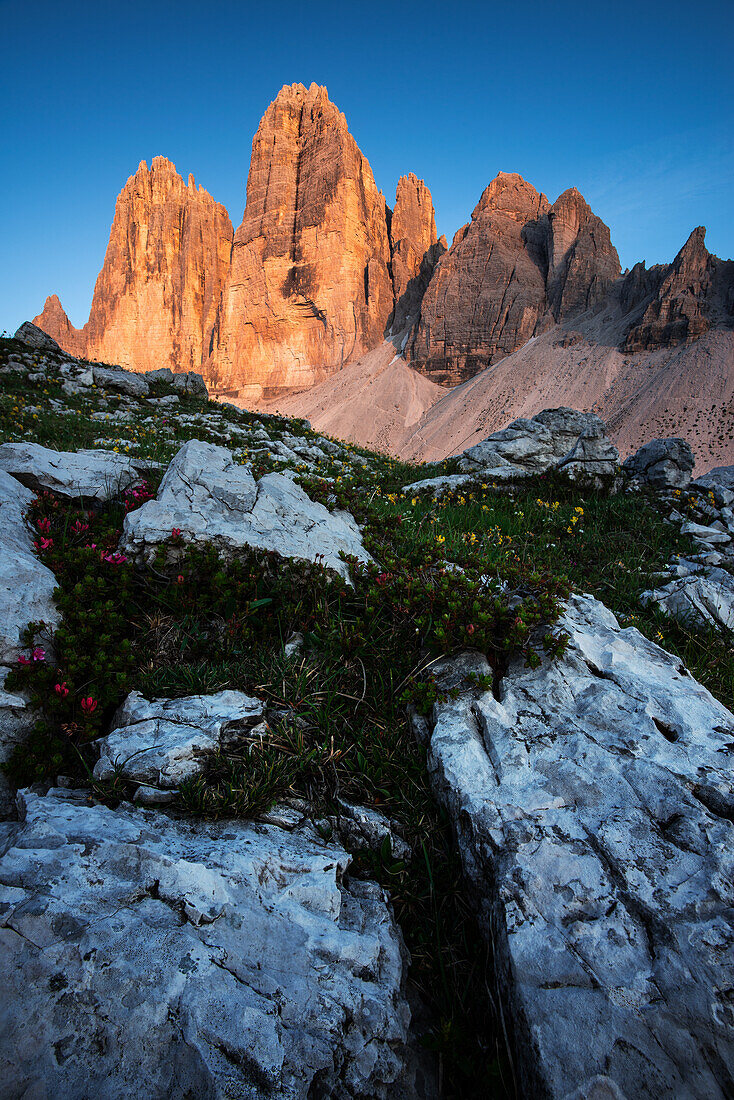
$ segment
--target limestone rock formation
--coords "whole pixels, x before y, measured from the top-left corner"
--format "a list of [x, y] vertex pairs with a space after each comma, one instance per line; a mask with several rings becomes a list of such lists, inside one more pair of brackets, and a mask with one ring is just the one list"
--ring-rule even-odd
[[489, 184], [473, 213], [471, 222], [458, 231], [447, 255], [440, 260], [423, 298], [419, 325], [409, 353], [415, 367], [439, 382], [454, 384], [465, 380], [514, 350], [558, 319], [592, 308], [603, 299], [620, 270], [616, 250], [612, 247], [607, 227], [595, 216], [576, 189], [565, 191], [553, 205], [518, 175], [501, 173]]
[[640, 481], [659, 489], [674, 488], [684, 489], [690, 482], [695, 460], [691, 447], [685, 440], [678, 438], [655, 439], [645, 444], [634, 454], [627, 458], [623, 464], [625, 471]]
[[[25, 516], [34, 494], [0, 466], [0, 664], [12, 665], [26, 650], [19, 639], [30, 621], [46, 622], [51, 628], [58, 623], [60, 616], [53, 600], [53, 593], [57, 582], [51, 570], [40, 561], [34, 551], [32, 536], [26, 525]], [[2, 449], [15, 445], [6, 443]]]
[[[60, 617], [52, 596], [57, 583], [54, 573], [34, 554], [33, 540], [26, 524], [25, 516], [34, 494], [0, 467], [0, 765], [7, 762], [18, 743], [26, 738], [37, 716], [31, 710], [28, 699], [23, 693], [7, 690], [5, 684], [9, 670], [21, 656], [28, 657], [28, 650], [21, 643], [21, 636], [30, 621], [45, 622], [50, 630], [58, 624]], [[0, 817], [10, 810], [12, 802], [11, 788], [5, 775], [0, 770]]]
[[620, 275], [619, 257], [611, 242], [609, 229], [592, 211], [576, 188], [570, 188], [559, 197], [548, 212], [547, 255], [548, 268], [546, 281], [549, 307], [557, 321], [599, 305], [606, 298], [613, 283]]
[[628, 352], [664, 347], [693, 341], [718, 321], [734, 323], [734, 261], [723, 261], [710, 254], [705, 245], [705, 227], [698, 227], [691, 234], [684, 246], [667, 269], [655, 268], [646, 276], [644, 265], [637, 265], [626, 279], [622, 289], [623, 301], [630, 308], [649, 298], [643, 314], [628, 332], [622, 346]]
[[419, 180], [411, 173], [400, 178], [397, 185], [395, 205], [390, 222], [391, 268], [395, 307], [388, 326], [397, 334], [417, 321], [423, 295], [429, 283], [438, 258], [446, 249], [445, 238], [437, 239], [434, 209], [430, 193], [423, 180]]
[[525, 342], [535, 331], [540, 318], [546, 312], [544, 234], [541, 220], [550, 208], [546, 198], [516, 174], [501, 173], [488, 186], [472, 214], [471, 222], [458, 230], [447, 254], [440, 259], [421, 304], [421, 319], [409, 353], [414, 366], [439, 383], [457, 384]]
[[462, 472], [496, 480], [511, 481], [557, 469], [576, 479], [595, 481], [615, 476], [619, 458], [618, 452], [606, 435], [605, 425], [596, 415], [566, 408], [544, 410], [531, 420], [519, 418], [511, 422], [508, 427], [489, 436], [460, 455], [458, 465]]
[[144, 472], [156, 466], [154, 462], [99, 449], [82, 450], [75, 452], [61, 452], [33, 443], [20, 442], [0, 444], [0, 468], [19, 482], [35, 491], [45, 489], [65, 498], [106, 501], [140, 480]]
[[654, 589], [641, 593], [641, 602], [646, 603], [655, 603], [668, 615], [687, 625], [692, 622], [698, 626], [713, 626], [734, 631], [734, 576], [725, 569], [717, 568], [704, 568], [693, 563], [678, 562], [670, 568], [673, 575], [666, 583], [661, 583]]
[[[14, 339], [22, 342], [33, 348], [43, 351], [59, 352], [61, 349], [59, 343], [49, 335], [49, 330], [40, 328], [31, 322], [26, 321], [18, 328], [14, 334]], [[54, 297], [59, 306], [58, 299]], [[47, 302], [52, 301], [49, 298]]]
[[131, 693], [115, 714], [111, 732], [96, 743], [101, 755], [94, 769], [94, 778], [107, 779], [117, 774], [126, 779], [163, 788], [173, 788], [203, 770], [204, 754], [219, 747], [223, 733], [229, 725], [263, 717], [264, 707], [260, 701], [239, 691], [226, 690], [210, 695], [148, 701], [137, 691]]
[[21, 821], [7, 826], [0, 838], [0, 968], [4, 993], [0, 1070], [5, 1096], [88, 1097], [247, 1097], [253, 1100], [304, 1100], [308, 1097], [418, 1098], [406, 1079], [405, 1044], [410, 1013], [403, 991], [405, 952], [383, 891], [375, 883], [347, 879], [349, 856], [337, 843], [324, 843], [312, 830], [292, 831], [240, 821], [189, 820], [123, 804], [116, 811], [64, 790], [53, 790], [45, 797], [25, 791], [21, 801]]
[[118, 197], [103, 268], [97, 280], [89, 320], [80, 331], [72, 328], [56, 295], [47, 299], [43, 312], [33, 321], [71, 354], [122, 365], [140, 371], [168, 366], [178, 371], [201, 368], [202, 362], [210, 352], [217, 323], [221, 293], [229, 270], [233, 230], [226, 210], [189, 176], [187, 185], [165, 157], [154, 157], [149, 170], [144, 160]]
[[264, 115], [254, 139], [243, 220], [233, 239], [231, 274], [223, 297], [219, 344], [215, 354], [217, 377], [222, 384], [238, 386], [244, 396], [274, 395], [280, 390], [313, 384], [380, 342], [393, 305], [385, 197], [376, 188], [370, 167], [349, 132], [345, 117], [330, 101], [325, 87], [294, 85], [284, 87]]
[[345, 512], [330, 512], [322, 505], [311, 500], [302, 488], [282, 474], [272, 473], [255, 482], [250, 466], [234, 464], [230, 450], [197, 440], [192, 440], [182, 446], [168, 468], [155, 499], [126, 515], [120, 547], [124, 552], [151, 561], [159, 544], [171, 539], [173, 529], [179, 531], [182, 542], [208, 543], [225, 552], [249, 546], [276, 552], [285, 557], [321, 562], [347, 579], [349, 570], [339, 553], [351, 554], [363, 561], [372, 560], [362, 544], [359, 528], [351, 515]]
[[621, 629], [612, 613], [591, 597], [573, 596], [558, 625], [570, 638], [564, 657], [533, 670], [515, 658], [496, 694], [467, 686], [467, 673], [490, 673], [485, 657], [475, 653], [447, 659], [433, 667], [440, 690], [459, 688], [454, 698], [436, 704], [430, 722], [416, 717], [416, 726], [426, 741], [434, 788], [451, 814], [467, 875], [474, 887], [482, 925], [492, 943], [524, 1097], [654, 1097], [658, 1100], [724, 1100], [730, 1093], [734, 1062], [730, 993], [734, 979], [734, 933], [730, 919], [731, 902], [734, 716], [689, 675], [679, 662], [633, 628]]

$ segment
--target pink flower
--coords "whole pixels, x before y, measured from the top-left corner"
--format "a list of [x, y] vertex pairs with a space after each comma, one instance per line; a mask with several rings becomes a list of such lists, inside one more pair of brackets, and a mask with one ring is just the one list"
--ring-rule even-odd
[[38, 550], [43, 551], [51, 549], [53, 546], [53, 539], [49, 538], [41, 537], [39, 540], [34, 542], [34, 547]]
[[96, 710], [98, 703], [99, 702], [90, 696], [82, 699], [81, 702], [81, 707], [84, 713], [90, 715]]
[[113, 552], [105, 554], [103, 550], [101, 553], [101, 559], [109, 564], [118, 565], [125, 562], [129, 559], [124, 555], [118, 552]]
[[45, 660], [45, 650], [40, 647], [35, 647], [32, 652], [32, 657], [33, 661], [41, 661]]
[[46, 517], [45, 517], [38, 520], [36, 524], [39, 531], [46, 535], [50, 534], [50, 520]]
[[54, 689], [57, 694], [61, 697], [65, 697], [70, 693], [65, 680], [63, 683], [57, 683]]
[[178, 575], [177, 578], [177, 583], [181, 585], [184, 581], [184, 576], [182, 575]]
[[80, 534], [85, 531], [89, 530], [89, 524], [83, 523], [79, 520], [77, 520], [72, 527], [72, 531], [77, 534]]
[[172, 539], [176, 540], [181, 538], [181, 530], [177, 528], [172, 528], [171, 535]]
[[18, 657], [18, 663], [21, 665], [27, 665], [31, 664], [31, 659], [25, 656], [26, 655], [22, 655]]

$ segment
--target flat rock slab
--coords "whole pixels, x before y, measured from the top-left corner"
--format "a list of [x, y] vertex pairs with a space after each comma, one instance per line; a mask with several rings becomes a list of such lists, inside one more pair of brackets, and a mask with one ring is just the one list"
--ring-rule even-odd
[[82, 450], [75, 452], [61, 452], [33, 443], [20, 442], [0, 444], [0, 469], [35, 491], [48, 490], [64, 498], [104, 501], [115, 496], [140, 480], [143, 473], [156, 464], [105, 450]]
[[94, 777], [103, 780], [111, 778], [117, 774], [128, 780], [165, 789], [176, 788], [183, 781], [199, 773], [203, 768], [206, 754], [218, 749], [223, 731], [233, 723], [256, 721], [264, 714], [264, 703], [239, 691], [226, 690], [210, 695], [148, 701], [138, 692], [131, 692], [114, 717], [112, 733], [96, 742], [100, 750], [100, 758], [94, 769]]
[[[60, 617], [53, 601], [53, 592], [57, 583], [54, 574], [35, 555], [32, 538], [24, 518], [34, 494], [2, 469], [0, 463], [0, 664], [13, 664], [26, 649], [20, 642], [20, 635], [31, 621], [45, 621], [51, 628], [57, 624]], [[4, 449], [5, 445], [0, 447], [0, 456]]]
[[372, 560], [363, 545], [357, 524], [347, 512], [331, 513], [322, 505], [311, 500], [303, 489], [281, 474], [268, 474], [256, 482], [249, 465], [236, 465], [228, 449], [193, 439], [182, 446], [168, 468], [156, 498], [126, 516], [120, 547], [125, 553], [151, 562], [160, 543], [171, 539], [172, 530], [179, 530], [182, 541], [211, 544], [226, 554], [248, 546], [278, 552], [281, 556], [319, 562], [348, 579], [348, 568], [339, 556], [341, 551], [364, 561]]
[[97, 1097], [112, 1100], [140, 1097], [299, 1100], [312, 1096], [389, 1098], [401, 1074], [409, 1011], [403, 994], [404, 954], [384, 893], [376, 884], [343, 880], [349, 858], [343, 850], [306, 833], [288, 833], [270, 826], [169, 817], [159, 811], [87, 804], [58, 789], [43, 797], [25, 791], [21, 799], [22, 821], [0, 833], [0, 969], [3, 991], [3, 1024], [0, 1033], [0, 1074], [3, 1095], [17, 1097]]
[[699, 625], [723, 627], [734, 631], [734, 575], [721, 568], [712, 568], [701, 572], [674, 579], [654, 590], [642, 593], [641, 600], [646, 603], [656, 603], [670, 616], [684, 623], [691, 621]]
[[426, 740], [434, 786], [453, 818], [465, 867], [477, 897], [486, 933], [492, 940], [524, 1095], [554, 1098], [621, 1095], [629, 1100], [720, 1100], [732, 1095], [734, 1060], [733, 794], [734, 718], [672, 657], [632, 628], [621, 629], [611, 612], [591, 597], [572, 597], [560, 624], [571, 638], [565, 656], [531, 671], [516, 661], [501, 684], [501, 697], [466, 687], [467, 672], [489, 672], [485, 659], [475, 653], [444, 661], [435, 668], [440, 685], [461, 687], [458, 699], [437, 704], [431, 722], [415, 721]]

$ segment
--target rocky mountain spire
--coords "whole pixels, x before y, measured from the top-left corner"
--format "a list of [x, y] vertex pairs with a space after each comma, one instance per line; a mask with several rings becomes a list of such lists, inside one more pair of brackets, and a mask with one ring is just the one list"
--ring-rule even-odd
[[367, 162], [349, 132], [344, 116], [330, 101], [325, 87], [296, 84], [284, 87], [264, 115], [253, 142], [245, 212], [234, 239], [231, 273], [223, 298], [220, 337], [216, 358], [224, 381], [243, 387], [252, 395], [312, 384], [378, 343], [393, 306], [386, 205]]
[[549, 209], [547, 244], [548, 268], [546, 283], [549, 307], [557, 321], [598, 305], [606, 296], [613, 282], [619, 277], [621, 269], [617, 252], [611, 242], [609, 229], [591, 210], [576, 187], [566, 190]]
[[629, 309], [644, 302], [647, 294], [647, 303], [642, 315], [629, 331], [623, 345], [624, 351], [635, 351], [689, 342], [702, 334], [718, 319], [730, 324], [734, 315], [734, 261], [721, 261], [709, 253], [705, 245], [705, 227], [697, 227], [691, 234], [686, 243], [667, 269], [659, 266], [646, 273], [644, 264], [635, 266], [625, 280], [622, 290], [623, 299]]
[[[391, 268], [395, 305], [395, 310], [389, 325], [395, 333], [402, 331], [417, 319], [422, 298], [435, 266], [437, 238], [434, 209], [431, 195], [423, 180], [419, 180], [412, 172], [399, 178], [397, 187], [395, 205], [390, 222]], [[440, 251], [445, 251], [445, 242]]]
[[72, 353], [141, 370], [170, 366], [177, 370], [200, 369], [203, 358], [209, 353], [217, 320], [220, 297], [229, 269], [232, 229], [226, 210], [190, 177], [187, 185], [165, 157], [154, 157], [150, 169], [143, 160], [118, 197], [104, 263], [96, 283], [89, 319], [83, 330], [72, 329], [57, 297], [52, 295], [35, 322]]
[[486, 188], [472, 214], [471, 222], [457, 231], [450, 249], [437, 266], [421, 304], [421, 317], [411, 348], [412, 364], [438, 382], [456, 384], [519, 346], [534, 334], [539, 320], [546, 310], [545, 269], [545, 230], [541, 221], [549, 209], [547, 199], [517, 174], [500, 173]]

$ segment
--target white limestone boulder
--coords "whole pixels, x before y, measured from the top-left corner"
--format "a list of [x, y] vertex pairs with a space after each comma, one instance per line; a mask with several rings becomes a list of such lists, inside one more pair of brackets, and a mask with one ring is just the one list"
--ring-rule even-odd
[[713, 568], [693, 572], [684, 576], [674, 578], [654, 590], [643, 592], [641, 596], [642, 603], [656, 603], [669, 616], [685, 623], [691, 622], [700, 625], [723, 627], [734, 631], [734, 576], [722, 568]]
[[168, 817], [162, 811], [91, 805], [67, 791], [52, 790], [46, 797], [23, 791], [20, 822], [0, 832], [0, 976], [3, 992], [3, 1023], [0, 1029], [0, 1081], [7, 1097], [204, 1098], [246, 1097], [250, 1100], [304, 1100], [318, 1096], [379, 1098], [416, 1096], [401, 1086], [409, 1012], [403, 991], [405, 953], [384, 892], [373, 883], [347, 880], [348, 855], [337, 845], [323, 843], [312, 831], [287, 832], [271, 826]]
[[14, 339], [21, 341], [33, 348], [44, 351], [49, 351], [62, 352], [59, 344], [49, 335], [31, 322], [26, 321], [18, 328], [14, 334]]
[[501, 684], [499, 696], [468, 687], [466, 673], [490, 673], [486, 660], [476, 653], [445, 660], [434, 668], [441, 687], [459, 686], [459, 697], [436, 705], [430, 721], [415, 718], [416, 728], [425, 739], [434, 788], [453, 819], [465, 869], [476, 896], [485, 933], [492, 941], [524, 1095], [558, 1099], [572, 1096], [621, 1096], [631, 1100], [726, 1100], [734, 1077], [734, 924], [733, 766], [734, 762], [734, 716], [689, 675], [679, 662], [632, 628], [622, 629], [610, 611], [589, 596], [570, 599], [560, 624], [570, 637], [566, 655], [533, 671], [515, 660]]
[[226, 690], [210, 695], [148, 701], [137, 691], [131, 692], [114, 716], [112, 733], [95, 742], [100, 751], [100, 758], [94, 768], [94, 778], [105, 780], [117, 775], [130, 781], [165, 789], [175, 788], [201, 771], [207, 754], [219, 747], [222, 733], [234, 723], [254, 722], [262, 718], [265, 708], [261, 701], [238, 691]]
[[30, 622], [44, 622], [52, 629], [59, 622], [59, 614], [52, 599], [56, 581], [53, 572], [39, 560], [34, 551], [32, 536], [26, 524], [25, 515], [34, 494], [3, 470], [0, 462], [0, 664], [13, 664], [25, 650], [20, 641], [20, 636]]
[[128, 555], [151, 562], [160, 543], [171, 539], [172, 530], [179, 531], [182, 542], [211, 544], [223, 553], [232, 552], [247, 546], [278, 552], [281, 556], [322, 563], [347, 579], [349, 570], [339, 554], [343, 552], [363, 561], [372, 560], [363, 545], [358, 525], [348, 512], [328, 512], [324, 506], [311, 500], [302, 488], [281, 474], [269, 474], [256, 481], [249, 465], [237, 465], [226, 448], [193, 439], [182, 446], [167, 469], [156, 498], [126, 516], [120, 547]]
[[95, 384], [102, 389], [120, 393], [133, 398], [144, 398], [148, 396], [150, 391], [150, 387], [145, 375], [115, 367], [105, 367], [96, 364], [92, 367]]
[[[32, 727], [36, 717], [29, 704], [29, 699], [24, 693], [8, 691], [4, 685], [9, 672], [8, 668], [0, 666], [0, 764], [6, 764], [13, 754], [18, 744], [25, 740]], [[0, 818], [8, 816], [14, 808], [14, 791], [5, 773], [0, 769]]]
[[75, 452], [61, 452], [30, 442], [13, 442], [0, 445], [0, 469], [33, 490], [49, 490], [64, 498], [102, 501], [112, 498], [140, 480], [144, 473], [156, 465], [150, 461], [103, 450], [82, 450]]
[[515, 480], [540, 474], [565, 465], [570, 476], [578, 478], [586, 476], [592, 479], [601, 475], [607, 476], [615, 473], [619, 458], [618, 452], [606, 435], [605, 425], [596, 414], [580, 412], [569, 408], [546, 409], [531, 419], [517, 418], [506, 427], [459, 455], [459, 470], [501, 480]]
[[623, 465], [624, 470], [642, 483], [650, 485], [658, 489], [683, 489], [689, 484], [695, 463], [695, 459], [690, 445], [683, 438], [673, 437], [652, 440], [641, 447], [632, 455], [626, 459]]

